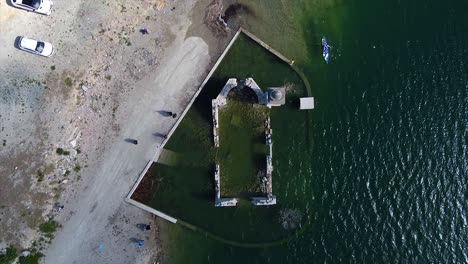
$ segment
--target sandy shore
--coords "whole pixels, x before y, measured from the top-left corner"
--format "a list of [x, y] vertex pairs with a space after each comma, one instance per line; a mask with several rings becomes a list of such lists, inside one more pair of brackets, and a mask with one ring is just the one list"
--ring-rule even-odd
[[[151, 263], [158, 257], [159, 247], [156, 240], [158, 230], [143, 232], [136, 228], [136, 223], [153, 223], [154, 217], [122, 201], [148, 161], [155, 154], [162, 139], [156, 135], [167, 133], [176, 120], [159, 114], [160, 109], [181, 113], [224, 45], [226, 40], [217, 40], [203, 24], [203, 11], [210, 1], [200, 0], [95, 2], [82, 0], [70, 2], [56, 1], [54, 13], [48, 17], [22, 11], [0, 3], [0, 91], [2, 95], [0, 103], [0, 187], [1, 212], [0, 229], [0, 248], [10, 244], [20, 249], [36, 248], [45, 254], [44, 263]], [[57, 52], [52, 58], [46, 59], [19, 51], [12, 45], [18, 35], [27, 35], [51, 42], [56, 46]], [[38, 225], [52, 218], [61, 225], [50, 245], [38, 239], [44, 236], [38, 230]], [[145, 239], [145, 247], [138, 249], [130, 240]], [[148, 27], [150, 35], [141, 35], [137, 30], [142, 27]], [[52, 209], [55, 202], [66, 206], [59, 212]], [[138, 146], [125, 142], [125, 138], [139, 139]], [[68, 155], [57, 155], [58, 147], [68, 151]]]

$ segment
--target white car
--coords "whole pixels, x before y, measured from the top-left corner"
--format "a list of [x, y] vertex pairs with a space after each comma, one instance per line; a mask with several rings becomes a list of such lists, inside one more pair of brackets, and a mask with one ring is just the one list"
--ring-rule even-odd
[[30, 11], [46, 15], [50, 15], [53, 7], [53, 2], [49, 0], [11, 0], [12, 5], [19, 8]]
[[19, 37], [17, 44], [19, 49], [35, 54], [43, 56], [48, 57], [52, 56], [54, 53], [54, 48], [52, 44], [47, 42], [42, 41], [23, 36], [24, 37]]

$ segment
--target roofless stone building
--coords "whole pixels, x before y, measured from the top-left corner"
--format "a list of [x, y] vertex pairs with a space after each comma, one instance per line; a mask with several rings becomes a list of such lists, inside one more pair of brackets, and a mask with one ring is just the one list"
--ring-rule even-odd
[[[234, 78], [230, 78], [227, 82], [217, 97], [212, 100], [213, 129], [214, 141], [215, 147], [219, 147], [219, 109], [227, 104], [227, 97], [230, 91], [235, 88], [244, 89], [252, 89], [255, 93], [258, 100], [258, 104], [266, 106], [270, 108], [274, 106], [280, 106], [285, 104], [286, 90], [284, 87], [278, 87], [268, 88], [265, 93], [251, 77], [244, 80], [238, 80]], [[268, 116], [265, 121], [265, 140], [266, 144], [269, 148], [269, 153], [266, 157], [266, 171], [265, 176], [261, 180], [262, 184], [264, 185], [265, 195], [264, 197], [251, 197], [250, 200], [253, 205], [272, 205], [276, 204], [276, 196], [273, 195], [272, 190], [272, 174], [273, 170], [272, 159], [272, 130], [270, 124], [270, 119]], [[215, 206], [219, 207], [230, 206], [236, 206], [238, 201], [237, 198], [221, 198], [221, 193], [220, 174], [221, 172], [219, 164], [216, 164], [215, 173]]]

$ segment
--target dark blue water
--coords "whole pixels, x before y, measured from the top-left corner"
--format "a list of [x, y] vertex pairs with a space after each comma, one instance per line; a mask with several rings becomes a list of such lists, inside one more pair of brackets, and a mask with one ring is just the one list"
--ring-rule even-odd
[[[468, 1], [457, 0], [445, 1], [385, 1], [355, 0], [332, 4], [314, 14], [311, 9], [309, 19], [301, 20], [311, 60], [301, 65], [311, 83], [317, 109], [312, 113], [313, 148], [304, 168], [311, 168], [302, 188], [291, 190], [291, 195], [300, 196], [307, 201], [310, 223], [301, 235], [286, 244], [265, 249], [247, 249], [228, 246], [179, 227], [168, 227], [172, 234], [164, 243], [171, 243], [171, 263], [214, 263], [468, 263]], [[326, 34], [332, 47], [331, 65], [325, 66], [320, 60], [320, 51], [316, 44], [322, 34]], [[304, 1], [299, 2], [306, 11], [308, 6]], [[335, 12], [338, 8], [341, 16], [337, 17]]]
[[373, 3], [360, 1], [349, 6], [351, 28], [336, 34], [335, 59], [318, 80], [325, 89], [316, 89], [319, 105], [315, 137], [317, 158], [314, 162], [321, 188], [321, 206], [314, 235], [310, 235], [309, 242], [314, 245], [298, 255], [311, 253], [320, 259], [334, 262], [373, 263], [468, 263], [467, 197], [468, 193], [467, 127], [468, 115], [468, 17], [464, 11], [468, 5], [462, 1], [424, 3], [420, 1], [408, 3]]

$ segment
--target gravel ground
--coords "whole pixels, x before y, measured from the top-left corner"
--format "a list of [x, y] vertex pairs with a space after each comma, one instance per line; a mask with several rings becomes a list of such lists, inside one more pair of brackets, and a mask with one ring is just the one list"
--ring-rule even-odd
[[[56, 0], [53, 13], [48, 17], [13, 8], [3, 1], [0, 4], [0, 232], [0, 249], [10, 244], [20, 249], [36, 248], [45, 254], [44, 263], [152, 263], [159, 260], [158, 228], [145, 232], [136, 229], [136, 223], [154, 223], [152, 216], [122, 201], [148, 160], [157, 152], [160, 141], [153, 133], [167, 133], [176, 120], [162, 116], [156, 111], [167, 110], [180, 113], [188, 102], [227, 40], [215, 38], [203, 23], [204, 11], [210, 0], [172, 0], [62, 1]], [[20, 51], [14, 47], [15, 38], [21, 34], [54, 43], [56, 54], [50, 58], [43, 58]], [[53, 240], [39, 232], [38, 226], [52, 218], [60, 224]], [[145, 239], [145, 245], [141, 250], [131, 243], [134, 238]], [[125, 142], [126, 137], [138, 139], [140, 143], [136, 146]], [[151, 34], [143, 35], [137, 31], [144, 26]], [[65, 206], [62, 211], [54, 210], [55, 202]]]

